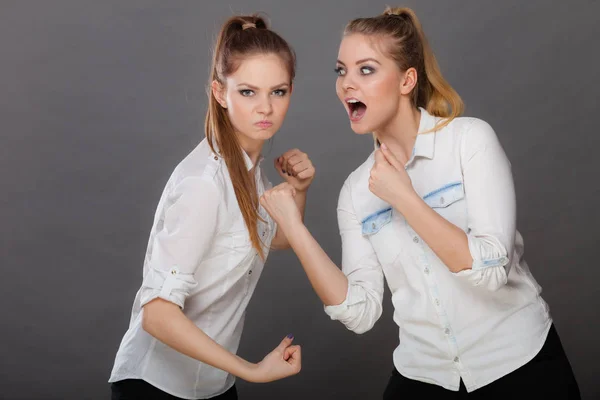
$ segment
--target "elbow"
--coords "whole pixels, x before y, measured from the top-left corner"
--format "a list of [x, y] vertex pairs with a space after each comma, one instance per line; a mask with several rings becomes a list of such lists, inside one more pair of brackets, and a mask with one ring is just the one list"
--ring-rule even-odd
[[363, 334], [371, 330], [374, 325], [380, 317], [382, 313], [382, 294], [378, 291], [370, 291], [359, 285], [354, 285], [349, 282], [348, 291], [345, 299], [341, 304], [325, 306], [325, 310], [332, 320], [337, 320], [343, 324], [347, 329], [357, 334]]
[[349, 328], [350, 330], [356, 334], [361, 335], [371, 330], [374, 325], [375, 324], [368, 324], [370, 325], [364, 324], [362, 325], [358, 325], [357, 327], [353, 328]]
[[477, 270], [469, 269], [461, 271], [456, 275], [464, 277], [462, 278], [467, 280], [474, 286], [483, 288], [491, 292], [495, 292], [503, 288], [508, 283], [508, 275], [506, 269], [502, 266], [497, 266], [495, 267], [488, 268], [481, 270]]
[[152, 301], [144, 306], [142, 313], [142, 326], [143, 330], [152, 335], [155, 317], [155, 307], [156, 301]]
[[370, 310], [363, 310], [360, 316], [359, 316], [351, 322], [346, 324], [346, 327], [353, 332], [357, 334], [361, 335], [371, 330], [380, 317], [382, 313], [382, 308], [377, 304], [373, 304]]
[[169, 312], [171, 307], [177, 307], [176, 305], [160, 298], [156, 298], [143, 306], [142, 319], [142, 329], [154, 337], [161, 324], [165, 319], [166, 314]]
[[501, 289], [507, 284], [508, 280], [508, 275], [504, 267], [499, 266], [494, 268], [494, 270], [489, 270], [490, 273], [486, 280], [487, 280], [485, 287], [491, 292], [495, 292]]
[[291, 249], [291, 245], [287, 242], [285, 243], [283, 243], [271, 245], [270, 249], [274, 251], [286, 250]]

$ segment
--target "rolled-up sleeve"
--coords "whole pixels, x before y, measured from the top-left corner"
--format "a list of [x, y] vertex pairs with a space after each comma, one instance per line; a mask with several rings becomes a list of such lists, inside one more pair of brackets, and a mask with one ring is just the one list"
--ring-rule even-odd
[[148, 266], [143, 280], [141, 292], [141, 306], [156, 298], [161, 298], [171, 302], [183, 308], [186, 298], [197, 283], [194, 277], [194, 273], [201, 260], [209, 249], [213, 238], [216, 232], [219, 201], [219, 193], [215, 184], [200, 177], [188, 177], [181, 180], [166, 196], [162, 216], [157, 222], [156, 231], [150, 243]]
[[341, 304], [325, 306], [325, 311], [332, 320], [338, 320], [355, 333], [361, 334], [371, 329], [382, 314], [383, 282], [384, 278], [380, 263], [369, 240], [362, 235], [361, 223], [356, 216], [352, 202], [350, 187], [346, 181], [341, 191], [338, 203], [337, 214], [342, 243], [342, 269], [348, 280], [348, 288], [345, 299]]
[[484, 121], [475, 119], [466, 133], [462, 137], [461, 149], [462, 153], [464, 182], [468, 213], [468, 245], [473, 261], [471, 269], [461, 271], [456, 274], [477, 286], [483, 286], [494, 291], [506, 284], [513, 257], [514, 244], [516, 231], [516, 203], [514, 185], [510, 163], [492, 127]]

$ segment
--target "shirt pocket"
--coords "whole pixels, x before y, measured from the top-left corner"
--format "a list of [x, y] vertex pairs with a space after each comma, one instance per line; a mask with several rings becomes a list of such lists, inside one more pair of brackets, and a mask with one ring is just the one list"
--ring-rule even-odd
[[390, 207], [375, 212], [364, 218], [361, 222], [361, 232], [364, 238], [369, 240], [375, 252], [377, 257], [381, 264], [390, 264], [396, 259], [400, 252], [400, 247], [399, 239], [394, 226], [394, 216], [393, 209]]
[[457, 226], [466, 231], [467, 220], [466, 222], [466, 208], [464, 186], [461, 180], [444, 185], [437, 189], [425, 195], [423, 199], [430, 207], [447, 220]]

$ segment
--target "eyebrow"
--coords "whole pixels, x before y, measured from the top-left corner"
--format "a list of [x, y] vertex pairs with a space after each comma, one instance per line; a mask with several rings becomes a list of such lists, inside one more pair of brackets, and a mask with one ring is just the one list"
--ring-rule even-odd
[[[363, 58], [365, 59], [358, 60], [355, 64], [357, 65], [368, 61], [372, 61], [376, 63], [381, 65], [381, 63], [375, 59], [373, 58]], [[337, 63], [342, 65], [345, 66], [345, 64], [341, 61], [338, 58]]]
[[[243, 86], [246, 87], [247, 87], [253, 90], [259, 90], [259, 88], [253, 85], [252, 85], [245, 83], [241, 83], [237, 85], [238, 88]], [[281, 84], [273, 86], [270, 90], [279, 89], [285, 87], [289, 87], [289, 84], [287, 83], [281, 83]]]

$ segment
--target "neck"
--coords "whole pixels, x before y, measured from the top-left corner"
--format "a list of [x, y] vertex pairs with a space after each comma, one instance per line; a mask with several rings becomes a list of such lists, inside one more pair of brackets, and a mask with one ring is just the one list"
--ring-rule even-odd
[[254, 165], [256, 165], [261, 155], [263, 144], [264, 146], [264, 140], [253, 140], [241, 134], [236, 134], [241, 147], [246, 153], [249, 157]]
[[402, 101], [399, 106], [398, 111], [390, 121], [379, 129], [373, 132], [380, 143], [385, 143], [392, 153], [401, 161], [405, 163], [410, 159], [419, 129], [421, 111], [415, 107], [408, 101]]

